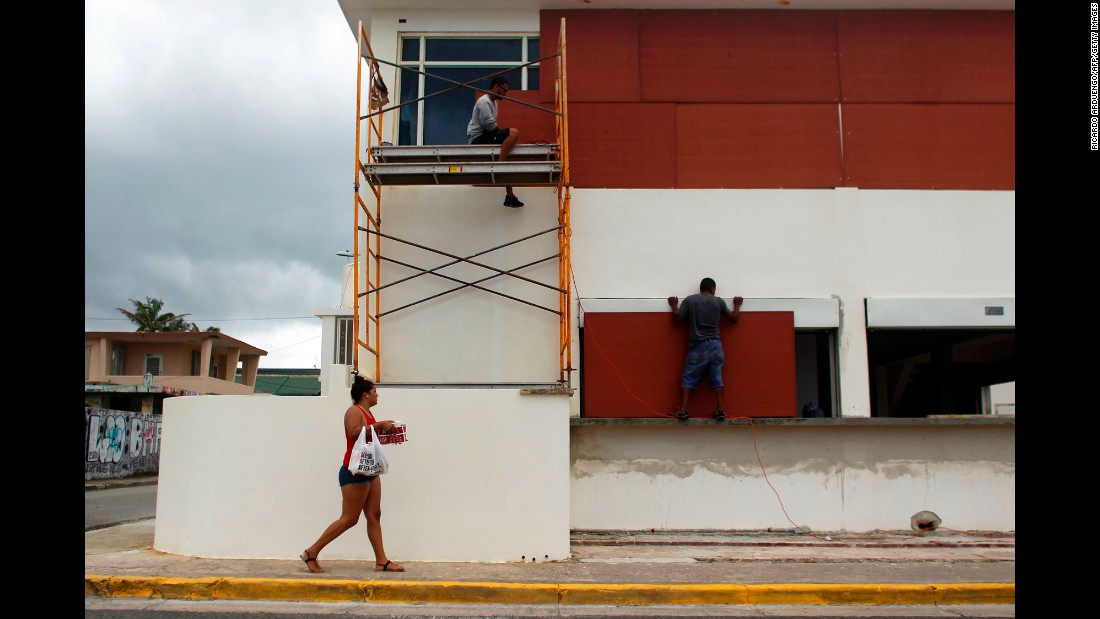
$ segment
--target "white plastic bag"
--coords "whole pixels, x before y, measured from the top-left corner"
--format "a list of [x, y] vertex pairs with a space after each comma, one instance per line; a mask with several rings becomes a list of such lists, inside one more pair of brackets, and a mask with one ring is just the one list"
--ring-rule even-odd
[[[362, 429], [358, 438], [353, 446], [348, 465], [349, 470], [354, 474], [365, 475], [382, 475], [388, 470], [388, 462], [384, 455], [377, 435], [371, 425], [367, 424]], [[367, 437], [368, 427], [371, 435], [370, 441]]]

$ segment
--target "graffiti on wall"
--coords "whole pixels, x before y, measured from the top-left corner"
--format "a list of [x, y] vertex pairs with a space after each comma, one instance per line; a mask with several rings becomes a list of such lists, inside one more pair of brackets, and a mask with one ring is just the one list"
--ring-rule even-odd
[[102, 409], [86, 406], [85, 479], [128, 477], [135, 474], [156, 472], [159, 467], [159, 451], [161, 436], [161, 416], [148, 413]]

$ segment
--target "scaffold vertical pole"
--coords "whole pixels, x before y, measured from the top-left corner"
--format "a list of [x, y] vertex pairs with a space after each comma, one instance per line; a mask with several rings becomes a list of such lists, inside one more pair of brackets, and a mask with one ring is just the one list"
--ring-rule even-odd
[[560, 382], [570, 386], [572, 369], [571, 358], [572, 347], [571, 342], [571, 263], [570, 240], [571, 236], [570, 217], [570, 182], [566, 72], [566, 20], [561, 18], [558, 41], [558, 58], [556, 76], [556, 100], [558, 114], [556, 118], [556, 136], [559, 146], [559, 154], [562, 165], [557, 188], [559, 210], [558, 221], [560, 227], [558, 232], [560, 258], [559, 262], [560, 314], [560, 325], [559, 348]]
[[[363, 229], [380, 232], [382, 187], [372, 183], [360, 156], [365, 152], [368, 163], [373, 159], [372, 146], [381, 143], [383, 118], [381, 114], [367, 117], [366, 145], [363, 149], [362, 123], [364, 119], [362, 102], [363, 66], [366, 61], [368, 80], [368, 107], [373, 107], [376, 100], [380, 109], [385, 105], [378, 85], [384, 83], [379, 74], [380, 68], [374, 57], [363, 23], [359, 21], [358, 28], [355, 161], [355, 233], [353, 277], [354, 281], [353, 324], [354, 333], [353, 362], [356, 370], [366, 374], [360, 362], [360, 347], [373, 356], [373, 370], [368, 377], [378, 382], [381, 377], [380, 326], [378, 317], [381, 309], [377, 284], [380, 280], [380, 251], [381, 235], [375, 234], [362, 238], [360, 233]], [[365, 202], [360, 190], [364, 181], [373, 194]]]

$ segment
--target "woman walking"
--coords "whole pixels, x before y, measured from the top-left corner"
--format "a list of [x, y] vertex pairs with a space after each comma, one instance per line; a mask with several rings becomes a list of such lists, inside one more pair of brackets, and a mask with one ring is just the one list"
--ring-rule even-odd
[[378, 401], [377, 389], [372, 381], [356, 375], [350, 393], [353, 404], [346, 411], [344, 417], [344, 430], [347, 445], [338, 477], [342, 496], [342, 508], [340, 517], [329, 525], [313, 545], [305, 549], [300, 557], [311, 572], [318, 573], [326, 571], [317, 563], [318, 555], [327, 545], [356, 524], [361, 513], [366, 516], [368, 537], [375, 555], [375, 571], [389, 571], [404, 572], [405, 568], [389, 560], [384, 550], [381, 523], [381, 479], [377, 476], [351, 474], [348, 465], [353, 446], [363, 427], [369, 423], [377, 434], [387, 434], [393, 431], [394, 424], [393, 420], [376, 421], [370, 410]]

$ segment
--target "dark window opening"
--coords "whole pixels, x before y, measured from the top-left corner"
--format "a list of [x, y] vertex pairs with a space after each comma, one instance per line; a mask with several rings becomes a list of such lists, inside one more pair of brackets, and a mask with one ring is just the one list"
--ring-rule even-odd
[[[823, 329], [819, 330], [798, 330], [795, 335], [796, 359], [797, 402], [800, 409], [797, 416], [802, 417], [835, 417], [836, 404], [834, 346], [835, 329]], [[803, 414], [811, 402], [819, 411], [812, 415]]]
[[873, 417], [893, 417], [920, 418], [937, 415], [982, 414], [983, 410], [982, 391], [992, 385], [1015, 381], [1015, 329], [870, 329], [867, 334], [871, 397], [871, 413]]

